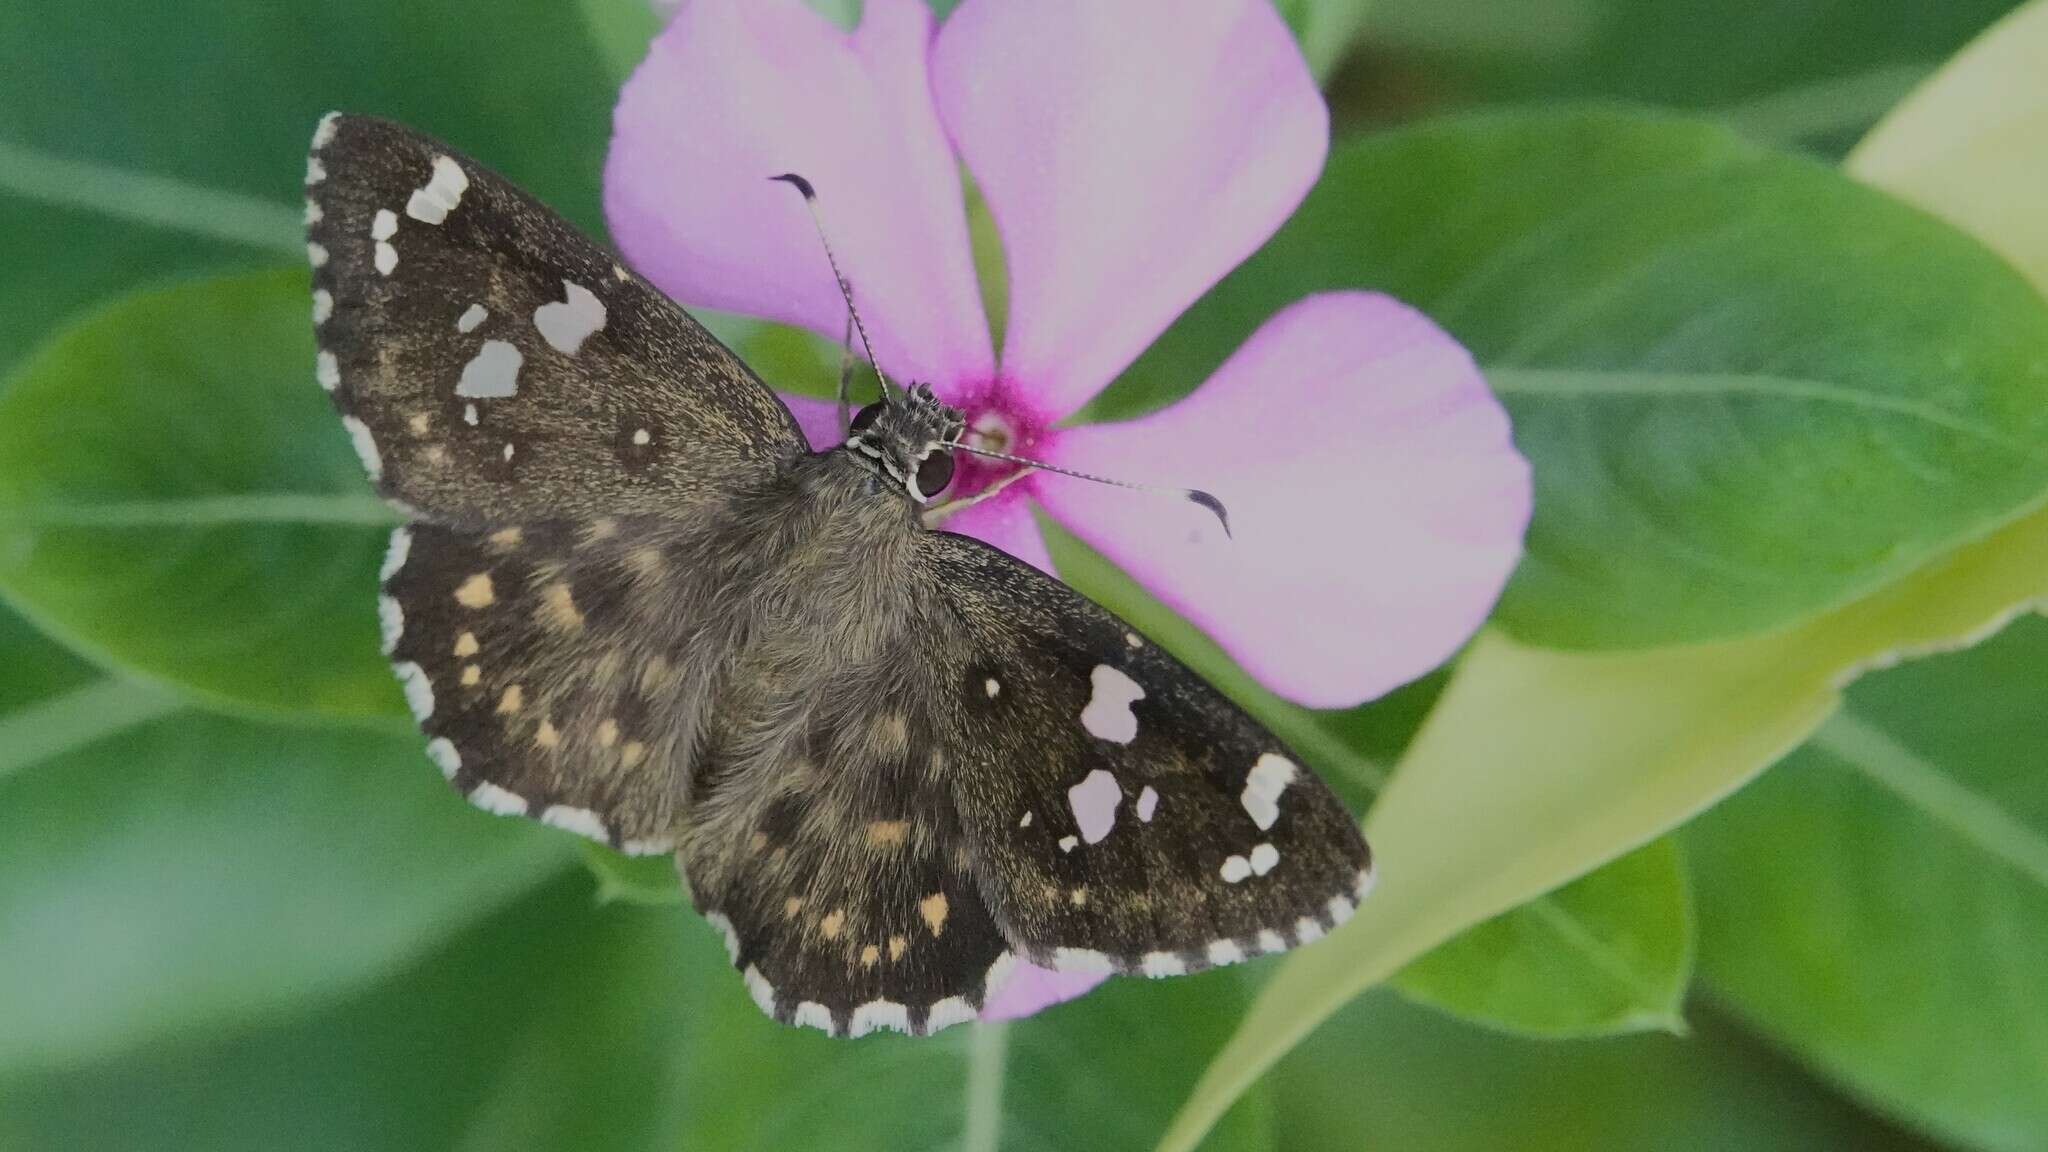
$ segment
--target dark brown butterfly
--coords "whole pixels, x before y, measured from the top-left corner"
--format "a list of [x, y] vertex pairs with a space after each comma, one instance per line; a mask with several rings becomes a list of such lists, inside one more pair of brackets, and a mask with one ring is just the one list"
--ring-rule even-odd
[[555, 824], [632, 853], [674, 853], [700, 911], [722, 929], [758, 1003], [778, 1019], [856, 1036], [881, 1026], [921, 1034], [973, 1016], [1016, 957], [1052, 968], [1176, 975], [1316, 939], [1351, 913], [1370, 881], [1369, 853], [1347, 811], [1270, 733], [1130, 626], [1043, 574], [976, 540], [928, 528], [921, 514], [945, 487], [962, 417], [919, 385], [861, 410], [844, 445], [814, 453], [774, 392], [679, 307], [518, 188], [421, 134], [381, 120], [331, 115], [317, 129], [307, 176], [318, 371], [379, 490], [412, 520], [393, 534], [381, 601], [386, 645], [441, 771], [477, 806]]

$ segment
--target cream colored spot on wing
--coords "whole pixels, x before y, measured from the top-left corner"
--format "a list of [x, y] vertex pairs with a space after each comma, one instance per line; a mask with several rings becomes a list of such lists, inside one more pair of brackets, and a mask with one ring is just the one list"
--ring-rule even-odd
[[1088, 898], [1088, 889], [1086, 884], [1072, 889], [1068, 894], [1069, 902], [1076, 907], [1082, 907], [1086, 905]]
[[454, 593], [456, 601], [465, 608], [480, 609], [489, 606], [495, 602], [494, 587], [491, 576], [487, 573], [478, 573], [470, 577], [459, 586]]
[[879, 961], [881, 951], [877, 945], [869, 944], [864, 947], [860, 954], [860, 964], [863, 969], [873, 969]]
[[646, 749], [644, 744], [636, 741], [628, 741], [621, 749], [622, 764], [629, 769], [638, 765], [644, 757]]
[[593, 521], [587, 526], [586, 541], [595, 542], [608, 539], [616, 535], [618, 530], [618, 523], [616, 519], [609, 517], [602, 517]]
[[640, 673], [639, 686], [642, 694], [651, 694], [659, 690], [670, 686], [673, 669], [664, 657], [656, 655], [649, 658], [643, 665]]
[[618, 735], [618, 726], [614, 719], [607, 718], [598, 725], [596, 736], [601, 747], [610, 748], [616, 743]]
[[756, 830], [751, 836], [749, 842], [750, 851], [757, 853], [763, 850], [769, 842], [767, 834], [763, 831]]
[[592, 665], [592, 680], [594, 684], [608, 687], [615, 684], [623, 670], [625, 662], [625, 654], [617, 649], [611, 649], [602, 653]]
[[889, 957], [893, 961], [899, 960], [907, 949], [907, 939], [900, 935], [890, 937], [888, 944]]
[[820, 932], [828, 940], [836, 939], [842, 931], [845, 919], [845, 913], [843, 909], [837, 909], [822, 918], [819, 923]]
[[662, 553], [657, 547], [640, 547], [629, 550], [624, 561], [631, 572], [645, 582], [653, 583], [658, 582], [666, 575], [666, 565]]
[[907, 748], [908, 742], [907, 720], [902, 714], [891, 712], [879, 717], [873, 727], [874, 739], [879, 751], [886, 755], [899, 754]]
[[497, 710], [501, 714], [509, 715], [518, 713], [523, 706], [523, 687], [518, 684], [513, 684], [505, 689], [500, 699]]
[[458, 638], [454, 646], [453, 653], [458, 658], [466, 658], [478, 653], [480, 646], [473, 632], [465, 631]]
[[785, 902], [785, 918], [794, 918], [799, 914], [803, 906], [803, 900], [798, 897], [789, 897]]
[[415, 437], [423, 437], [429, 434], [431, 423], [429, 413], [421, 412], [411, 416], [408, 421], [408, 428]]
[[510, 552], [518, 547], [522, 541], [522, 530], [515, 526], [499, 530], [491, 534], [487, 539], [492, 549], [500, 553]]
[[572, 591], [565, 581], [557, 581], [548, 585], [543, 591], [537, 617], [542, 624], [558, 632], [573, 632], [581, 630], [584, 624], [584, 617], [573, 601]]
[[446, 464], [448, 459], [447, 452], [444, 446], [437, 444], [427, 446], [423, 454], [425, 460], [430, 464], [436, 466], [442, 466]]
[[560, 734], [549, 718], [543, 718], [535, 734], [535, 743], [542, 748], [554, 749], [560, 745]]
[[901, 846], [906, 840], [910, 824], [905, 820], [872, 821], [866, 828], [867, 843], [872, 847], [888, 847]]
[[473, 687], [480, 683], [481, 675], [481, 668], [475, 664], [467, 664], [463, 669], [460, 675], [460, 682], [462, 686]]
[[941, 936], [949, 913], [948, 900], [944, 893], [935, 893], [921, 900], [918, 907], [921, 917], [935, 937]]

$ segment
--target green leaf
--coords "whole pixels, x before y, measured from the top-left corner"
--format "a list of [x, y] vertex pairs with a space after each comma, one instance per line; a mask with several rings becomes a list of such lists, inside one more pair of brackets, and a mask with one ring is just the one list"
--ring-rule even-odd
[[1319, 83], [1324, 82], [1343, 60], [1361, 31], [1374, 5], [1374, 0], [1275, 0], [1276, 6], [1300, 43], [1306, 60]]
[[99, 5], [15, 4], [0, 6], [0, 109], [0, 247], [10, 258], [0, 270], [0, 370], [4, 370], [63, 317], [107, 294], [175, 273], [248, 268], [254, 260], [301, 253], [298, 219], [306, 144], [318, 117], [336, 107], [400, 119], [439, 136], [510, 176], [590, 230], [601, 228], [597, 185], [617, 89], [572, 6], [549, 0], [442, 0], [425, 6], [342, 0], [311, 6], [252, 6], [232, 0], [205, 0], [168, 6], [149, 0], [112, 0]]
[[1971, 641], [2011, 615], [2012, 606], [2048, 597], [2048, 512], [2041, 512], [1929, 566], [1894, 587], [1790, 630], [1742, 640], [1632, 653], [1570, 653], [1524, 647], [1495, 632], [1481, 635], [1366, 821], [1383, 879], [1350, 922], [1321, 944], [1293, 953], [1261, 994], [1160, 1148], [1187, 1150], [1237, 1093], [1343, 1004], [1458, 932], [1551, 889], [1652, 839], [1711, 804], [1803, 740], [1835, 708], [1840, 688], [1862, 669]]
[[[964, 1027], [927, 1040], [884, 1035], [849, 1042], [774, 1024], [753, 1005], [709, 926], [675, 909], [595, 905], [582, 879], [550, 886], [460, 934], [420, 965], [332, 1005], [309, 1004], [271, 1021], [255, 1020], [110, 1055], [77, 1069], [0, 1076], [0, 1145], [38, 1148], [351, 1149], [391, 1148], [666, 1149], [1017, 1148], [1130, 1149], [1153, 1138], [1242, 1004], [1229, 973], [1172, 981], [1117, 980], [1083, 1000], [1005, 1027]], [[1252, 1100], [1208, 1146], [1216, 1152], [1270, 1148], [1270, 1116], [1263, 1099]]]
[[[70, 739], [36, 762], [0, 775], [0, 1006], [0, 1068], [66, 1066], [191, 1030], [234, 1026], [290, 1006], [321, 1002], [392, 972], [570, 863], [574, 836], [473, 810], [445, 787], [413, 739], [344, 731], [294, 731], [185, 712], [173, 715], [159, 702], [152, 719], [111, 705], [73, 712]], [[73, 693], [107, 693], [92, 685]]]
[[1858, 178], [1889, 190], [1985, 240], [2048, 293], [2048, 213], [2042, 212], [2039, 192], [2048, 182], [2048, 81], [2042, 74], [2041, 61], [2048, 56], [2048, 2], [2034, 0], [1988, 31], [1885, 119], [1855, 150], [1845, 164]]
[[[2014, 0], [1955, 0], [1933, 5], [1916, 0], [1805, 0], [1798, 4], [1758, 0], [1378, 0], [1371, 20], [1371, 104], [1423, 113], [1474, 104], [1593, 98], [1710, 109], [1841, 85], [1908, 66], [1931, 68], [2009, 8]], [[1884, 110], [1882, 102], [1838, 126], [1859, 130]]]
[[1858, 1111], [1788, 1062], [1774, 1057], [1727, 1022], [1708, 1015], [1689, 1038], [1654, 1035], [1597, 1041], [1539, 1042], [1475, 1030], [1382, 994], [1364, 997], [1341, 1013], [1275, 1071], [1282, 1148], [1307, 1152], [1335, 1149], [1397, 1149], [1417, 1152], [1643, 1152], [1647, 1150], [1728, 1150], [1732, 1152], [1934, 1152]]
[[2048, 308], [2009, 267], [1950, 228], [1815, 164], [1759, 148], [1715, 127], [1640, 113], [1574, 112], [1482, 117], [1389, 134], [1338, 148], [1317, 188], [1276, 239], [1188, 313], [1091, 412], [1118, 416], [1188, 390], [1276, 309], [1314, 290], [1366, 287], [1387, 290], [1428, 312], [1473, 350], [1513, 416], [1517, 442], [1534, 464], [1537, 504], [1526, 556], [1501, 605], [1498, 620], [1521, 641], [1551, 646], [1632, 647], [1728, 637], [1788, 623], [1876, 588], [2023, 512], [2048, 483]]
[[1866, 678], [1808, 746], [1688, 830], [1703, 925], [1702, 970], [1712, 991], [1757, 1027], [1875, 1103], [1961, 1145], [2004, 1152], [2048, 1146], [2048, 879], [2048, 774], [2041, 771], [2048, 730], [2041, 677], [2048, 664], [2048, 620], [2029, 616], [1977, 649]]
[[80, 321], [25, 365], [0, 397], [0, 590], [48, 631], [97, 659], [177, 684], [210, 699], [258, 709], [356, 717], [402, 713], [394, 682], [377, 650], [373, 580], [392, 513], [376, 500], [310, 372], [312, 350], [304, 275], [294, 272], [205, 281], [132, 296]]
[[1581, 1037], [1656, 1029], [1684, 1033], [1682, 1004], [1692, 976], [1694, 931], [1687, 888], [1678, 852], [1668, 838], [1658, 840], [1547, 895], [1477, 925], [1430, 952], [1398, 974], [1391, 983], [1404, 994], [1483, 1025], [1546, 1037]]

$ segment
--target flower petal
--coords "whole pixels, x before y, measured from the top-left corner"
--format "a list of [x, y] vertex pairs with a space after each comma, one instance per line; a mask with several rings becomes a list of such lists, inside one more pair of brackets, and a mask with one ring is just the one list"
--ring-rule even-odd
[[1421, 314], [1385, 296], [1345, 291], [1308, 297], [1271, 318], [1202, 387], [1180, 403], [1134, 421], [1064, 429], [1053, 445], [1053, 463], [1114, 476], [1207, 488], [1227, 505], [1234, 539], [1225, 537], [1210, 513], [1189, 503], [1085, 484], [1041, 485], [1037, 495], [1049, 511], [1220, 643], [1245, 669], [1277, 693], [1312, 707], [1346, 707], [1382, 694], [1446, 660], [1485, 618], [1518, 558], [1531, 507], [1530, 468], [1512, 445], [1508, 420], [1464, 349]]
[[1061, 416], [1076, 409], [1132, 361], [1182, 310], [1267, 239], [1313, 185], [1328, 147], [1327, 110], [1289, 31], [1268, 0], [1037, 0], [1029, 4], [968, 0], [947, 21], [932, 52], [933, 91], [947, 130], [987, 200], [1003, 241], [1011, 285], [1003, 370]]
[[1006, 981], [984, 1005], [980, 1018], [985, 1021], [999, 1021], [1026, 1017], [1054, 1004], [1077, 997], [1091, 990], [1109, 977], [1109, 973], [1091, 971], [1060, 973], [1019, 960]]
[[605, 206], [611, 231], [632, 265], [680, 302], [799, 324], [839, 341], [847, 314], [811, 222], [797, 192], [768, 178], [792, 171], [811, 180], [836, 253], [885, 371], [903, 379], [985, 378], [994, 362], [971, 257], [958, 169], [931, 104], [926, 67], [932, 17], [919, 0], [870, 0], [858, 31], [847, 34], [796, 0], [692, 0], [659, 37], [621, 93], [605, 175]]
[[799, 427], [804, 433], [813, 451], [823, 451], [839, 445], [844, 438], [841, 432], [836, 401], [821, 399], [802, 394], [780, 393], [780, 397], [793, 414]]
[[1032, 512], [1032, 503], [1025, 494], [1032, 480], [1019, 481], [997, 497], [948, 515], [939, 526], [944, 530], [977, 538], [1048, 574], [1053, 574], [1053, 565], [1042, 533]]

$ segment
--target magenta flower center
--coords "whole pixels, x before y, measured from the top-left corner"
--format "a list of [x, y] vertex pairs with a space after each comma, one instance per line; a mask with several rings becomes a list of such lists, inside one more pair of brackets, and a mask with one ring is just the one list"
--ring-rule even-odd
[[[967, 425], [962, 440], [975, 447], [1027, 457], [1039, 457], [1056, 435], [1051, 423], [1024, 399], [1025, 390], [1006, 378], [999, 377], [982, 382], [960, 385], [951, 392], [947, 402], [962, 410]], [[947, 499], [969, 498], [1021, 471], [1020, 465], [961, 452], [955, 454], [954, 480]]]

